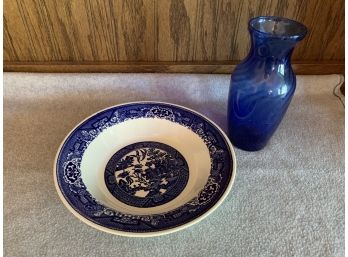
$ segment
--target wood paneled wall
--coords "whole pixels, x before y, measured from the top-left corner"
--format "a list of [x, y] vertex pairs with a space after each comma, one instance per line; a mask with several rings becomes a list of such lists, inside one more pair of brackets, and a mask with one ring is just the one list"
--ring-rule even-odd
[[69, 65], [88, 66], [92, 69], [99, 64], [114, 67], [125, 65], [127, 70], [132, 71], [132, 67], [164, 64], [168, 66], [179, 65], [195, 66], [214, 65], [231, 65], [245, 57], [249, 48], [248, 20], [252, 17], [260, 15], [276, 15], [295, 19], [305, 24], [309, 29], [309, 33], [296, 49], [293, 56], [294, 62], [309, 65], [328, 64], [343, 67], [344, 53], [344, 0], [339, 0], [4, 0], [4, 52], [5, 70], [34, 66], [43, 67], [64, 65], [64, 69], [69, 71]]

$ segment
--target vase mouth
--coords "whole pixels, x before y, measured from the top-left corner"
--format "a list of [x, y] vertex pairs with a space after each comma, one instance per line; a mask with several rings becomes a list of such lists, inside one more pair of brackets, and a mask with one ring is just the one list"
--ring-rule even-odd
[[274, 16], [261, 16], [252, 18], [249, 22], [249, 29], [259, 34], [264, 36], [280, 38], [285, 39], [290, 39], [298, 41], [303, 39], [307, 35], [307, 30], [306, 26], [299, 22], [287, 18]]

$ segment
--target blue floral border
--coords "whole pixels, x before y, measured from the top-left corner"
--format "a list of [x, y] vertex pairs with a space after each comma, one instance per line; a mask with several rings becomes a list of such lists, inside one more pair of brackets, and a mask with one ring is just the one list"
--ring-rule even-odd
[[[212, 124], [204, 118], [186, 109], [173, 105], [161, 103], [131, 103], [126, 105], [116, 106], [100, 112], [91, 117], [78, 126], [68, 137], [61, 148], [56, 163], [56, 174], [59, 188], [66, 200], [74, 210], [87, 219], [101, 226], [120, 231], [145, 233], [164, 230], [183, 225], [199, 217], [216, 204], [227, 188], [232, 178], [233, 166], [233, 159], [229, 146], [221, 132]], [[84, 152], [88, 146], [101, 132], [109, 127], [130, 119], [137, 119], [142, 117], [166, 119], [186, 127], [201, 137], [209, 150], [211, 161], [211, 170], [207, 183], [199, 195], [179, 208], [166, 213], [155, 215], [133, 215], [122, 213], [106, 207], [96, 201], [87, 190], [81, 178], [80, 163]]]

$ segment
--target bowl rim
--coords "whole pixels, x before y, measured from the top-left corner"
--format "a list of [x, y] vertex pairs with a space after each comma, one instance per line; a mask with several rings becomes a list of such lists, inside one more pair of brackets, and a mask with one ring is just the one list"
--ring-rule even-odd
[[[55, 188], [57, 192], [60, 199], [68, 210], [76, 217], [81, 221], [90, 226], [98, 230], [112, 234], [121, 236], [132, 237], [151, 237], [164, 235], [179, 231], [189, 227], [203, 220], [218, 208], [226, 198], [230, 192], [234, 183], [235, 178], [236, 174], [236, 169], [237, 165], [235, 152], [233, 146], [225, 132], [214, 122], [203, 114], [200, 113], [190, 108], [180, 105], [167, 102], [157, 101], [133, 101], [129, 102], [125, 102], [120, 104], [110, 106], [100, 110], [90, 115], [77, 124], [74, 128], [69, 131], [62, 141], [58, 149], [54, 160], [53, 167], [53, 176]], [[195, 114], [200, 116], [208, 121], [219, 131], [226, 141], [228, 145], [232, 158], [232, 175], [228, 185], [226, 189], [222, 195], [216, 203], [204, 213], [196, 218], [186, 223], [177, 226], [172, 228], [157, 231], [145, 232], [136, 233], [138, 232], [121, 231], [109, 228], [103, 226], [95, 223], [84, 217], [75, 210], [68, 202], [65, 198], [59, 187], [58, 183], [57, 172], [57, 161], [61, 150], [65, 142], [68, 138], [75, 130], [77, 128], [86, 121], [99, 113], [107, 110], [113, 108], [129, 104], [158, 104], [171, 105], [180, 108], [185, 109]]]

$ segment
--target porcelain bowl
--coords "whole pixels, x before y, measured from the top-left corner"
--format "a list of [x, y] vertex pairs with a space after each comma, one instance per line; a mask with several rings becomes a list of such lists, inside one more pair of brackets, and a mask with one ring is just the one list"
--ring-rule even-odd
[[236, 160], [233, 148], [225, 133], [213, 122], [206, 117], [190, 109], [173, 104], [156, 102], [135, 102], [110, 107], [92, 115], [75, 127], [66, 137], [58, 150], [54, 166], [54, 178], [57, 191], [65, 206], [79, 219], [97, 229], [119, 235], [140, 237], [160, 235], [180, 230], [201, 220], [218, 207], [230, 191], [233, 183], [236, 171]]

